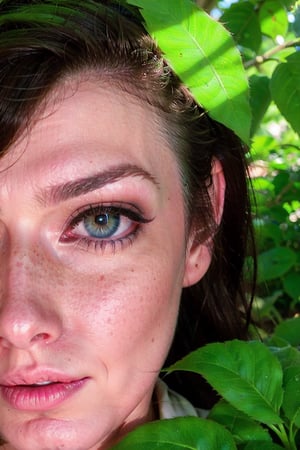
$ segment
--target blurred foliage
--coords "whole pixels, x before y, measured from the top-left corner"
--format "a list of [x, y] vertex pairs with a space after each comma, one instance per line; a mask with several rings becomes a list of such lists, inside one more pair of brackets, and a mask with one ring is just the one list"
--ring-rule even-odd
[[250, 102], [252, 110], [251, 136], [252, 140], [250, 156], [252, 161], [251, 170], [255, 198], [253, 202], [255, 214], [254, 220], [258, 250], [258, 284], [257, 295], [254, 306], [254, 318], [263, 333], [270, 333], [277, 324], [290, 317], [297, 316], [300, 310], [300, 118], [300, 3], [289, 0], [261, 0], [259, 1], [238, 1], [233, 3], [221, 2], [215, 4], [220, 12], [220, 20], [232, 33], [241, 52], [250, 85]]
[[258, 324], [268, 332], [272, 330], [274, 326], [286, 318], [296, 316], [300, 311], [300, 146], [298, 137], [290, 128], [288, 123], [281, 116], [275, 106], [271, 104], [258, 131], [253, 140], [252, 151], [252, 165], [251, 169], [253, 177], [252, 181], [255, 193], [256, 203], [256, 213], [254, 221], [258, 250], [258, 284], [257, 295], [254, 307], [254, 317]]
[[300, 308], [300, 144], [299, 140], [300, 128], [300, 5], [291, 1], [265, 0], [266, 1], [238, 2], [224, 8], [221, 19], [233, 33], [242, 53], [250, 84], [250, 101], [252, 109], [252, 146], [251, 150], [253, 183], [256, 199], [255, 227], [258, 247], [258, 283], [257, 296], [254, 306], [254, 318], [261, 328], [268, 333], [279, 323], [285, 319], [299, 314]]
[[254, 219], [258, 245], [258, 288], [254, 308], [254, 317], [258, 325], [268, 333], [283, 319], [297, 315], [300, 309], [300, 141], [300, 2], [291, 0], [194, 0], [127, 0], [132, 4], [139, 6], [148, 30], [158, 42], [170, 64], [192, 92], [197, 100], [213, 118], [234, 130], [250, 147], [251, 174], [256, 198], [253, 202]]

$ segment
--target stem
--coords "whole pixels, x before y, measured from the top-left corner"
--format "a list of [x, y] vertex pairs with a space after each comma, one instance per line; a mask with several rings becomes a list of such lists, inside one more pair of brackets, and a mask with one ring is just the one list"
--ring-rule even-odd
[[283, 444], [285, 449], [288, 450], [297, 450], [293, 443], [291, 443], [289, 439], [285, 428], [283, 424], [279, 424], [278, 426], [273, 425], [269, 425], [269, 426], [280, 439]]
[[291, 422], [289, 432], [289, 438], [291, 445], [292, 450], [297, 450], [295, 440], [296, 430], [295, 433], [293, 429], [293, 425]]
[[295, 39], [276, 46], [269, 50], [263, 54], [257, 56], [251, 60], [247, 61], [244, 63], [244, 67], [247, 69], [251, 67], [260, 65], [269, 60], [272, 56], [281, 51], [288, 48], [293, 47], [300, 45], [300, 38]]
[[278, 426], [274, 425], [269, 425], [269, 426], [279, 438], [283, 444], [285, 449], [290, 450], [292, 450], [290, 446], [290, 444], [288, 436], [284, 427], [281, 422]]

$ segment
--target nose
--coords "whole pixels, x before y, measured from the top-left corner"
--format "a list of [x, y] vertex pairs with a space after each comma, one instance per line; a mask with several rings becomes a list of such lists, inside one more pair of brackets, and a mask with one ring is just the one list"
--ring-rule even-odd
[[42, 255], [35, 252], [35, 258], [28, 255], [23, 252], [22, 257], [18, 251], [13, 254], [8, 252], [4, 252], [7, 260], [5, 265], [3, 258], [4, 255], [2, 251], [0, 278], [0, 349], [13, 347], [28, 350], [34, 345], [46, 345], [55, 342], [60, 336], [62, 332], [62, 322], [58, 311], [55, 302], [51, 301], [51, 288], [41, 276], [42, 269], [39, 269], [39, 265], [43, 266]]
[[40, 345], [49, 344], [57, 340], [61, 333], [59, 321], [53, 312], [45, 311], [38, 305], [27, 299], [17, 300], [9, 298], [1, 307], [0, 312], [0, 345], [4, 348], [14, 347], [20, 349], [29, 350], [35, 343]]

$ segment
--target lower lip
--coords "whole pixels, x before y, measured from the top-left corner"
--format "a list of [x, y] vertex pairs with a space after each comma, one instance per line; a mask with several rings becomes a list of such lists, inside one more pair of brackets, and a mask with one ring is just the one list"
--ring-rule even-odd
[[83, 379], [77, 380], [65, 383], [53, 383], [48, 385], [36, 386], [27, 386], [23, 385], [11, 386], [1, 386], [1, 392], [2, 396], [6, 402], [10, 404], [13, 408], [26, 411], [41, 411], [50, 409], [56, 407], [68, 399], [81, 390], [87, 381], [87, 377]]

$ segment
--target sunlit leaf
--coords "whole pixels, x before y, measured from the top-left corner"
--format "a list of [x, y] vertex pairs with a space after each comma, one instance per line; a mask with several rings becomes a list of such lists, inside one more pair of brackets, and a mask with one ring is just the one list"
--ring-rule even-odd
[[113, 447], [113, 450], [207, 450], [237, 450], [231, 435], [225, 428], [218, 424], [208, 420], [194, 417], [181, 418], [172, 419], [149, 423], [139, 427], [131, 433], [126, 436], [121, 442]]
[[271, 180], [261, 177], [257, 177], [259, 178], [255, 178], [252, 182], [254, 190], [266, 191], [270, 191], [270, 192], [274, 191], [274, 186]]
[[282, 369], [277, 359], [266, 346], [259, 342], [243, 342], [235, 340], [224, 343], [213, 343], [199, 349], [186, 357], [169, 368], [171, 372], [177, 370], [193, 371], [204, 376], [217, 392], [236, 408], [258, 421], [268, 424], [280, 423], [279, 410], [282, 400]]
[[253, 139], [251, 150], [252, 155], [256, 159], [261, 159], [266, 160], [271, 152], [278, 147], [278, 142], [271, 136], [266, 136], [256, 135]]
[[274, 71], [271, 80], [270, 86], [272, 97], [280, 111], [296, 132], [300, 135], [300, 52], [297, 52], [287, 57], [286, 63], [279, 64]]
[[287, 32], [288, 28], [288, 20], [287, 13], [281, 1], [277, 0], [269, 0], [262, 2], [259, 11], [259, 18], [261, 26], [262, 33], [274, 39], [278, 36], [285, 36]]
[[231, 35], [223, 26], [197, 7], [189, 0], [177, 0], [174, 8], [174, 0], [128, 0], [133, 4], [141, 7], [141, 12], [145, 20], [148, 31], [154, 36], [165, 55], [166, 59], [181, 79], [189, 88], [198, 102], [207, 110], [212, 118], [224, 124], [235, 131], [235, 133], [245, 141], [249, 142], [251, 115], [249, 103], [247, 78], [242, 63], [240, 54], [235, 45]]

